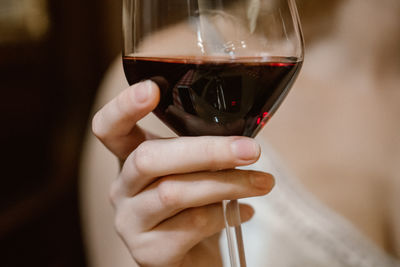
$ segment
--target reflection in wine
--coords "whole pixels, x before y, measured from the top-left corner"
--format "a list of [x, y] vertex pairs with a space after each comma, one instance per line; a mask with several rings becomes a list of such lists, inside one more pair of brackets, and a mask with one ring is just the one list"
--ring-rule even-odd
[[231, 60], [213, 60], [190, 58], [153, 58], [127, 57], [123, 59], [125, 72], [129, 83], [133, 84], [146, 79], [151, 79], [159, 85], [161, 92], [160, 102], [154, 113], [171, 127], [178, 135], [185, 136], [212, 135], [242, 135], [251, 137], [255, 136], [265, 123], [273, 114], [283, 100], [297, 76], [302, 63], [295, 58], [276, 57], [269, 61], [264, 61], [260, 58], [247, 58]]

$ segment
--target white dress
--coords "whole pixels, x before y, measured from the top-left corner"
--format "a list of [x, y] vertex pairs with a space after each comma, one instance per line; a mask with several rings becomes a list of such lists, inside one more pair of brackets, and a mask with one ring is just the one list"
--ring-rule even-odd
[[[247, 168], [273, 173], [276, 180], [276, 186], [268, 196], [249, 199], [242, 201], [251, 204], [256, 210], [255, 217], [249, 222], [243, 225], [243, 231], [247, 262], [249, 267], [321, 267], [325, 266], [334, 267], [385, 267], [400, 266], [400, 262], [395, 259], [374, 244], [364, 236], [349, 222], [339, 215], [330, 210], [304, 189], [288, 171], [283, 168], [274, 152], [266, 145], [262, 143], [263, 153], [258, 163]], [[226, 246], [225, 235], [220, 240], [225, 252], [224, 259], [227, 264]]]

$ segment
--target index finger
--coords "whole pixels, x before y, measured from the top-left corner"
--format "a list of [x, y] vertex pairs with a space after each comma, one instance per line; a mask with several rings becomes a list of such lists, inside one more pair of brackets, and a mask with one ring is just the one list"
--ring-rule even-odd
[[100, 110], [95, 115], [92, 122], [92, 130], [96, 137], [119, 158], [124, 159], [142, 142], [146, 139], [146, 134], [135, 124], [141, 119], [153, 110], [157, 105], [159, 101], [159, 90], [157, 85], [151, 81], [145, 81], [134, 85], [121, 92], [118, 96], [108, 103]]

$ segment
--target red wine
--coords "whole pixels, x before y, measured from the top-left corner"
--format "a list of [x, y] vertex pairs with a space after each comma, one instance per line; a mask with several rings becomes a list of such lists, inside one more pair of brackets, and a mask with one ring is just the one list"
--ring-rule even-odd
[[179, 135], [184, 136], [213, 135], [240, 135], [254, 137], [277, 109], [289, 91], [303, 63], [293, 58], [286, 58], [280, 57], [268, 62], [263, 61], [259, 58], [244, 58], [236, 60], [209, 59], [183, 58], [163, 58], [123, 57], [124, 72], [130, 85], [146, 79], [151, 79], [159, 85], [161, 98], [160, 102], [154, 112], [158, 117]]

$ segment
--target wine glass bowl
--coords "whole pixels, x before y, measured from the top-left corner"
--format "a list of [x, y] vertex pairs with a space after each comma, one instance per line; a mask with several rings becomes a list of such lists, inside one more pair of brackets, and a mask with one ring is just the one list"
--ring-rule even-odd
[[294, 1], [273, 0], [269, 1], [249, 0], [190, 0], [186, 1], [172, 0], [159, 1], [155, 0], [124, 0], [124, 67], [126, 76], [130, 84], [146, 79], [151, 79], [157, 83], [161, 90], [161, 101], [154, 113], [179, 135], [236, 135], [255, 136], [276, 110], [287, 94], [301, 67], [303, 58], [303, 42]]
[[[160, 87], [160, 102], [154, 112], [161, 120], [180, 136], [219, 135], [223, 136], [236, 135], [255, 137], [275, 112], [287, 95], [301, 68], [304, 54], [304, 44], [295, 1], [290, 0], [123, 0], [123, 34], [124, 38], [123, 59], [124, 71], [130, 85], [148, 79], [153, 80]], [[237, 205], [237, 201], [225, 202], [224, 209], [231, 260], [231, 266], [246, 266], [244, 255]]]

